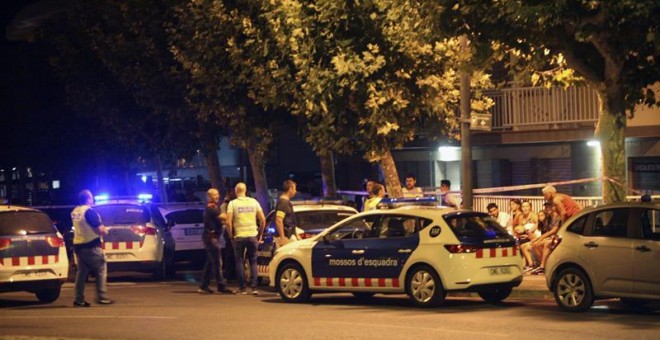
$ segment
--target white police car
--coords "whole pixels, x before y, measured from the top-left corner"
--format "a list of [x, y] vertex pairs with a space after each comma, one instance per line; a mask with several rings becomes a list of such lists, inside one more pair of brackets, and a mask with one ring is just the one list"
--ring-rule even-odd
[[282, 299], [288, 302], [302, 302], [308, 300], [313, 292], [350, 292], [359, 297], [369, 297], [376, 293], [407, 293], [415, 305], [423, 307], [435, 306], [442, 303], [448, 291], [475, 291], [486, 301], [496, 303], [508, 297], [513, 289], [521, 283], [523, 260], [515, 240], [494, 220], [484, 213], [434, 206], [419, 205], [419, 200], [414, 200], [416, 205], [374, 210], [358, 214], [336, 224], [315, 237], [290, 244], [278, 249], [269, 267], [270, 285], [275, 286]]
[[54, 301], [59, 297], [62, 284], [67, 280], [68, 262], [64, 241], [61, 235], [55, 228], [48, 215], [38, 210], [25, 207], [2, 205], [0, 209], [0, 292], [27, 291], [35, 294], [40, 301], [48, 303]]
[[128, 271], [151, 272], [157, 280], [173, 276], [174, 272], [174, 241], [166, 224], [156, 206], [146, 202], [150, 197], [144, 196], [137, 199], [111, 199], [101, 196], [96, 196], [94, 210], [98, 212], [104, 225], [109, 228], [107, 235], [103, 237], [103, 246], [109, 271]]
[[174, 241], [174, 251], [175, 261], [179, 261], [186, 260], [191, 261], [196, 260], [203, 263], [206, 257], [206, 253], [202, 238], [204, 227], [203, 218], [205, 207], [202, 203], [196, 202], [186, 203], [158, 204], [158, 209], [165, 221], [167, 228], [171, 234]]
[[[342, 204], [342, 200], [309, 200], [297, 201], [291, 201], [298, 224], [296, 231], [299, 239], [304, 239], [312, 237], [320, 233], [329, 227], [346, 218], [357, 214], [357, 210], [351, 207]], [[269, 276], [269, 265], [276, 249], [276, 244], [273, 237], [277, 236], [275, 221], [275, 211], [271, 211], [266, 218], [266, 229], [263, 237], [263, 241], [258, 248], [258, 255], [257, 260], [259, 281]], [[245, 269], [245, 273], [249, 273], [249, 263], [246, 258]]]

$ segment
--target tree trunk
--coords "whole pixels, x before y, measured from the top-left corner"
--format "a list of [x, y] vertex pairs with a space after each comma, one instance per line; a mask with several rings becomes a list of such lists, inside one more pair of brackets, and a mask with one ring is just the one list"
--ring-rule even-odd
[[403, 193], [396, 166], [391, 152], [388, 147], [385, 152], [381, 157], [379, 164], [384, 175], [385, 181], [385, 185], [390, 198], [398, 198], [403, 197]]
[[221, 170], [219, 162], [218, 153], [218, 144], [217, 137], [213, 135], [209, 135], [205, 137], [204, 157], [206, 162], [208, 174], [211, 187], [220, 190], [220, 192], [224, 194], [226, 190], [223, 186]]
[[266, 162], [263, 156], [258, 150], [258, 145], [259, 141], [254, 137], [250, 137], [247, 143], [247, 151], [252, 170], [256, 192], [256, 197], [265, 213], [270, 212], [270, 198], [268, 190], [267, 180], [265, 170], [265, 164]]
[[622, 202], [626, 200], [627, 194], [627, 171], [625, 147], [625, 141], [626, 119], [623, 87], [617, 82], [613, 83], [605, 82], [609, 85], [603, 90], [598, 91], [601, 106], [599, 118], [595, 132], [595, 136], [600, 143], [601, 154], [602, 158], [602, 176], [613, 180], [618, 183], [614, 183], [606, 180], [602, 182], [602, 192], [604, 203]]
[[156, 167], [157, 177], [158, 188], [160, 197], [160, 202], [163, 203], [168, 203], [168, 197], [166, 188], [164, 183], [163, 172], [162, 160], [160, 156], [160, 155], [157, 154], [154, 159]]
[[[466, 209], [472, 209], [473, 197], [472, 192], [473, 188], [472, 171], [471, 133], [470, 128], [471, 106], [470, 75], [465, 68], [460, 71], [460, 93], [461, 131], [461, 176], [462, 206]], [[461, 47], [464, 53], [469, 53], [467, 48], [468, 42], [466, 34], [460, 37]]]
[[332, 197], [336, 196], [337, 192], [335, 177], [334, 159], [332, 151], [327, 151], [319, 153], [321, 165], [323, 188], [324, 197]]

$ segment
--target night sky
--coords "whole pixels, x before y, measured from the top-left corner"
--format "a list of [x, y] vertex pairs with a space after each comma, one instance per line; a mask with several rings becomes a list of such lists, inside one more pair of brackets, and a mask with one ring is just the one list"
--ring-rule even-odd
[[[9, 1], [3, 0], [1, 4], [2, 38], [0, 45], [2, 60], [0, 64], [0, 169], [23, 168], [31, 167], [35, 174], [43, 174], [50, 179], [58, 179], [73, 184], [65, 178], [89, 178], [94, 155], [85, 142], [80, 122], [66, 106], [66, 95], [62, 85], [48, 63], [48, 52], [41, 44], [22, 41], [7, 41], [7, 27], [21, 9], [38, 1]], [[78, 189], [70, 188], [72, 192]]]

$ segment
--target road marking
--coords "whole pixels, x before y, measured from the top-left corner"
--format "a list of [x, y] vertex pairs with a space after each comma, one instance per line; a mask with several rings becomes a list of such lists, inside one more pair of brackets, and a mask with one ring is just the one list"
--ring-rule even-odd
[[103, 318], [122, 319], [176, 319], [176, 317], [164, 316], [123, 316], [101, 315], [72, 315], [62, 316], [46, 315], [42, 315], [36, 316], [28, 315], [26, 316], [3, 316], [3, 319], [32, 319], [55, 318], [80, 318], [99, 319]]
[[486, 336], [491, 336], [508, 337], [511, 335], [502, 333], [482, 332], [459, 330], [455, 330], [444, 328], [418, 327], [420, 326], [406, 326], [387, 324], [360, 323], [355, 322], [351, 322], [333, 321], [335, 323], [358, 326], [381, 327], [400, 328], [405, 329], [434, 331], [451, 332], [467, 334], [481, 335]]

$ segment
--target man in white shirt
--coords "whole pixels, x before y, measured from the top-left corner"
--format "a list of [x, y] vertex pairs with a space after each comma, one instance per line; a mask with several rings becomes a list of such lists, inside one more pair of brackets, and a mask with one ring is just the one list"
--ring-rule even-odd
[[456, 208], [456, 209], [460, 208], [461, 203], [459, 199], [455, 195], [451, 194], [450, 190], [451, 182], [444, 178], [441, 182], [440, 191], [441, 205], [443, 206]]
[[423, 193], [421, 188], [416, 186], [416, 177], [413, 173], [409, 173], [406, 175], [405, 182], [405, 187], [402, 188], [402, 193], [403, 191], [404, 198], [408, 198], [423, 197]]
[[487, 208], [489, 215], [495, 219], [502, 227], [506, 228], [509, 233], [512, 234], [511, 226], [509, 226], [510, 216], [508, 213], [504, 212], [500, 212], [499, 207], [494, 203], [488, 203]]

